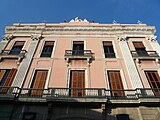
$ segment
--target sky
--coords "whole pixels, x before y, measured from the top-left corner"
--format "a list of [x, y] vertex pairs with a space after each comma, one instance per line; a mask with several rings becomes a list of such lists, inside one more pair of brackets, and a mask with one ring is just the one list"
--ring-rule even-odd
[[0, 0], [0, 40], [4, 34], [4, 30], [6, 25], [11, 25], [14, 23], [45, 23], [43, 22], [50, 23], [59, 23], [64, 21], [65, 20], [68, 22], [76, 17], [78, 17], [81, 19], [85, 19], [85, 18], [90, 21], [94, 20], [95, 22], [99, 23], [103, 23], [110, 24], [114, 20], [121, 24], [136, 24], [139, 19], [141, 22], [151, 26], [156, 26], [157, 31], [156, 34], [158, 37], [159, 44], [160, 42], [160, 0]]

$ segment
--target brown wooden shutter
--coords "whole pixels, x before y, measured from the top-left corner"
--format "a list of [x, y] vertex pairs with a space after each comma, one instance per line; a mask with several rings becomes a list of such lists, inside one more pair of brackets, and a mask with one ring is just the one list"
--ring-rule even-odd
[[145, 48], [142, 42], [133, 42], [134, 47], [137, 48]]
[[25, 42], [23, 41], [16, 41], [14, 45], [15, 46], [23, 46]]
[[160, 89], [159, 91], [160, 87], [160, 78], [157, 71], [146, 71], [145, 73], [151, 87], [152, 88], [155, 95], [158, 96], [160, 95]]
[[112, 41], [103, 41], [103, 45], [106, 46], [112, 46]]
[[[70, 83], [71, 81], [70, 85], [71, 83], [71, 88], [72, 88], [74, 89], [69, 92], [71, 92], [71, 96], [84, 96], [85, 94], [85, 89], [84, 91], [85, 85], [85, 71], [83, 70], [75, 70], [71, 71], [71, 79]], [[76, 89], [76, 88], [80, 88], [81, 89]]]
[[[13, 81], [17, 71], [17, 69], [13, 69], [15, 68], [11, 69], [5, 82], [3, 86], [6, 87], [10, 87]], [[4, 93], [8, 91], [8, 88], [3, 88], [1, 91]]]
[[73, 44], [84, 44], [84, 41], [74, 41]]
[[[43, 95], [43, 90], [41, 90], [42, 89], [44, 89], [46, 80], [47, 78], [48, 70], [37, 70], [35, 73], [35, 75], [31, 88], [36, 89], [36, 90], [32, 90], [31, 95], [35, 95], [38, 96], [36, 95], [40, 96]], [[40, 90], [38, 90], [39, 89], [40, 87]]]
[[4, 84], [4, 86], [11, 86], [12, 83], [16, 74], [17, 70], [18, 69], [13, 69], [15, 68], [11, 69], [7, 78]]
[[124, 91], [121, 90], [123, 90], [123, 86], [121, 78], [120, 73], [119, 71], [108, 71], [108, 73], [110, 85], [111, 90], [114, 90], [111, 92], [112, 96], [124, 96]]
[[7, 70], [0, 70], [0, 84], [1, 82], [1, 81], [6, 71]]
[[54, 41], [46, 41], [45, 44], [45, 46], [54, 46]]

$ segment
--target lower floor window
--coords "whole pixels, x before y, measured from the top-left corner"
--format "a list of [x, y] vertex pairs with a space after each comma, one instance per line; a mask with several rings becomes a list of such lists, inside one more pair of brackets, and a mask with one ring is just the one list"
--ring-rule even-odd
[[35, 120], [36, 118], [36, 113], [32, 112], [25, 112], [27, 113], [23, 113], [23, 117], [22, 120]]
[[129, 115], [125, 114], [118, 114], [120, 115], [116, 115], [116, 120], [130, 120], [129, 117]]

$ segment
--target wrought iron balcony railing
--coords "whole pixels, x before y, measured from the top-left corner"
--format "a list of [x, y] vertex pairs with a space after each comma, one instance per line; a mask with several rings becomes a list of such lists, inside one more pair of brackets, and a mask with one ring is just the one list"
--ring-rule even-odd
[[1, 87], [0, 85], [0, 99], [6, 96], [11, 96], [17, 98], [39, 98], [43, 99], [54, 98], [54, 99], [61, 98], [99, 98], [99, 99], [103, 98], [108, 99], [106, 98], [113, 99], [117, 99], [115, 100], [122, 99], [131, 99], [150, 98], [160, 98], [160, 89], [143, 88], [139, 88], [130, 90], [112, 90], [101, 88], [63, 88], [57, 88], [39, 89], [25, 88], [9, 87]]
[[85, 57], [83, 58], [87, 57], [92, 58], [94, 54], [94, 52], [93, 54], [91, 50], [65, 50], [65, 57], [70, 57], [81, 58]]
[[24, 58], [27, 51], [25, 50], [2, 50], [0, 54], [0, 60], [5, 59], [18, 59], [19, 61]]
[[147, 59], [152, 59], [159, 58], [160, 57], [157, 53], [156, 51], [131, 51], [131, 53], [133, 57], [134, 58]]

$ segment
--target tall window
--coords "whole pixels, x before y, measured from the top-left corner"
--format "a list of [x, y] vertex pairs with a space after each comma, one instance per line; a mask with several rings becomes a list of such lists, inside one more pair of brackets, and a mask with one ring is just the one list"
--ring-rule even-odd
[[108, 71], [109, 84], [110, 84], [111, 91], [111, 95], [114, 96], [124, 96], [123, 86], [120, 74], [120, 71]]
[[145, 47], [144, 46], [142, 42], [133, 42], [133, 44], [138, 55], [141, 56], [148, 56], [148, 54]]
[[[5, 87], [10, 87], [13, 81], [17, 71], [17, 69], [1, 69], [0, 72], [0, 86]], [[7, 88], [0, 88], [0, 91], [3, 92], [7, 92]]]
[[74, 41], [73, 44], [73, 50], [72, 54], [75, 55], [83, 55], [84, 53], [84, 41]]
[[115, 54], [112, 43], [111, 41], [103, 41], [103, 46], [104, 50], [105, 58], [115, 58]]
[[160, 78], [157, 71], [145, 71], [145, 73], [150, 85], [153, 90], [154, 94], [159, 96], [160, 94]]
[[43, 48], [41, 55], [41, 57], [51, 57], [54, 45], [54, 41], [46, 41]]
[[[31, 88], [35, 89], [37, 90], [32, 90], [31, 93], [31, 95], [39, 95], [39, 96], [43, 95], [43, 90], [45, 86], [46, 81], [48, 72], [48, 70], [36, 70], [35, 73], [31, 86]], [[42, 89], [39, 89], [40, 88]]]
[[72, 70], [70, 74], [70, 88], [72, 88], [70, 91], [70, 95], [72, 96], [76, 96], [76, 97], [80, 96], [84, 96], [85, 95], [85, 91], [81, 89], [85, 88], [85, 71], [83, 70]]
[[23, 41], [16, 41], [10, 52], [10, 54], [15, 54], [16, 55], [20, 54], [21, 51], [23, 47], [25, 42]]

